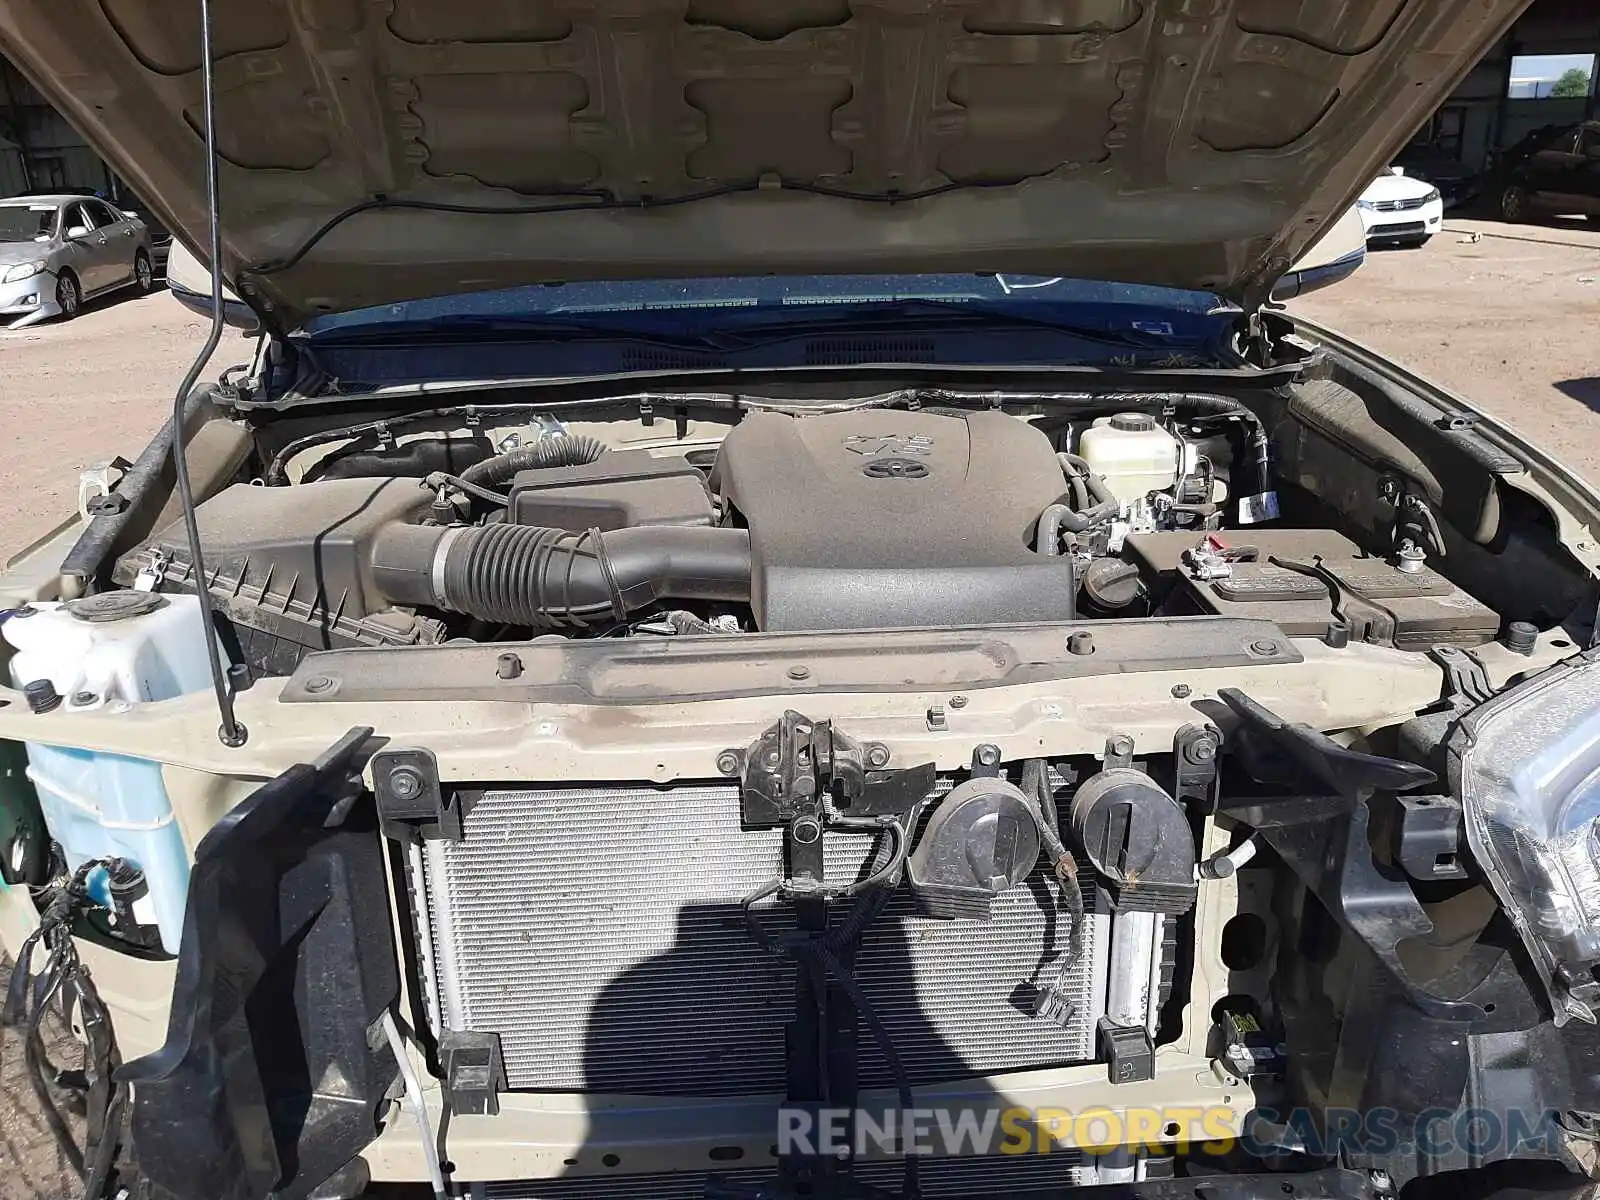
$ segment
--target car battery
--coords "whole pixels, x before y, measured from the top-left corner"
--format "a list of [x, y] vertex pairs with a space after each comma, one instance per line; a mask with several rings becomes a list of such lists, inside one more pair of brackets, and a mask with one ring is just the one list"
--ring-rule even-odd
[[1334, 617], [1334, 598], [1328, 585], [1317, 577], [1274, 563], [1273, 559], [1307, 564], [1316, 556], [1344, 590], [1388, 612], [1394, 623], [1394, 646], [1422, 650], [1438, 644], [1472, 647], [1491, 641], [1498, 632], [1499, 615], [1429, 567], [1406, 572], [1386, 559], [1366, 556], [1354, 542], [1333, 530], [1253, 530], [1236, 534], [1212, 534], [1211, 555], [1192, 555], [1201, 540], [1191, 531], [1129, 535], [1123, 556], [1137, 565], [1159, 615], [1206, 614], [1269, 620], [1290, 636], [1322, 637]]

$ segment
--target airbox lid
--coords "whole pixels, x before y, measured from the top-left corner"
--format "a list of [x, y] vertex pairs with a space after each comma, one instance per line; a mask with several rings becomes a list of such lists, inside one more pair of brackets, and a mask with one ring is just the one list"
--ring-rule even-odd
[[513, 478], [509, 519], [518, 524], [580, 531], [595, 528], [605, 531], [641, 526], [711, 526], [715, 512], [701, 473], [681, 455], [658, 456], [642, 449], [608, 451], [593, 462], [579, 465], [523, 471]]

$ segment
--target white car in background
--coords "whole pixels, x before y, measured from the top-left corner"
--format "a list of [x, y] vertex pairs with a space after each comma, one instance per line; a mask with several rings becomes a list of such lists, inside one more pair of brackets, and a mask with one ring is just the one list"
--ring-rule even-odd
[[1391, 166], [1386, 173], [1374, 180], [1362, 194], [1357, 203], [1364, 225], [1368, 244], [1420, 247], [1442, 228], [1444, 205], [1439, 189], [1426, 181], [1406, 175], [1402, 167]]

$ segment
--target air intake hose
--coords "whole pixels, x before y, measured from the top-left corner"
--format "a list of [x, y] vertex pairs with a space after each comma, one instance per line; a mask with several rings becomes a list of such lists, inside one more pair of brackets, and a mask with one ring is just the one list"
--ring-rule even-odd
[[564, 435], [556, 437], [546, 437], [528, 446], [522, 447], [485, 459], [466, 468], [461, 474], [465, 481], [487, 487], [499, 487], [510, 481], [518, 472], [526, 470], [586, 465], [595, 461], [606, 451], [606, 445], [597, 438], [585, 435]]
[[392, 602], [432, 606], [494, 622], [545, 629], [575, 627], [616, 620], [661, 600], [749, 601], [752, 571], [749, 537], [746, 530], [693, 527], [638, 527], [602, 533], [507, 525], [439, 528], [395, 524], [378, 536], [371, 555], [374, 585]]

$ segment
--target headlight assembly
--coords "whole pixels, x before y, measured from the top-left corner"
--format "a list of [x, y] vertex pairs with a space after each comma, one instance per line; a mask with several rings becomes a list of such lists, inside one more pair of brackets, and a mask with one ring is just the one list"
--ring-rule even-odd
[[1523, 940], [1547, 989], [1558, 1026], [1575, 1017], [1593, 1024], [1600, 1009], [1600, 803], [1600, 652], [1594, 651], [1554, 667], [1465, 715], [1452, 747], [1458, 761], [1463, 817], [1470, 847]]
[[41, 273], [46, 269], [46, 263], [42, 261], [20, 264], [10, 267], [0, 278], [0, 282], [10, 283], [20, 281]]
[[1441, 194], [1439, 188], [1431, 188], [1422, 199], [1425, 204], [1440, 200]]

